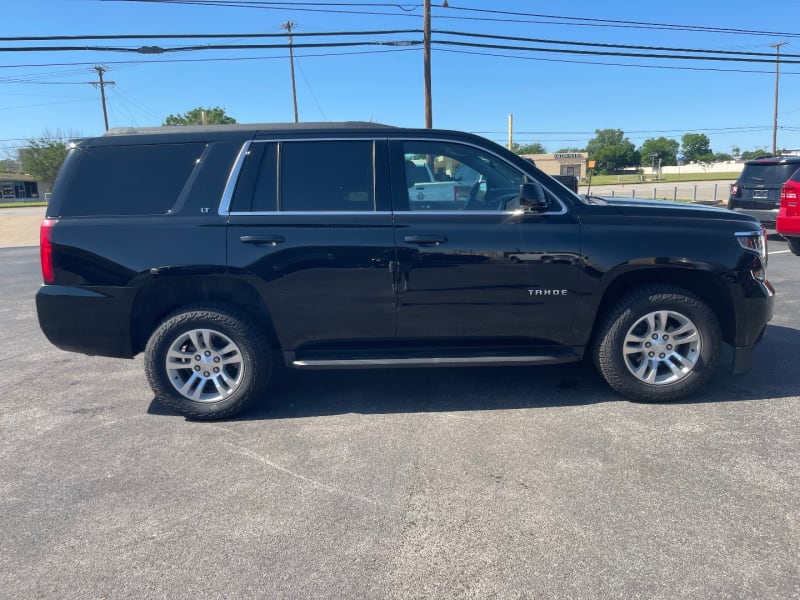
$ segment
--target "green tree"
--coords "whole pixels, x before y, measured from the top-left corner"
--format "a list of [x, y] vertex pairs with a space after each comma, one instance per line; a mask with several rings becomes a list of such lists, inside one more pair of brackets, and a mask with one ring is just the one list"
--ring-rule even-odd
[[623, 131], [618, 129], [596, 130], [596, 136], [587, 143], [586, 151], [589, 155], [589, 159], [597, 161], [596, 170], [601, 171], [611, 171], [630, 166], [638, 165], [640, 161], [639, 154], [636, 150], [635, 145], [625, 136]]
[[726, 162], [734, 160], [733, 156], [730, 154], [722, 152], [713, 154], [713, 162]]
[[648, 165], [652, 163], [651, 154], [657, 154], [656, 163], [657, 165], [660, 158], [662, 166], [667, 166], [676, 165], [678, 152], [680, 144], [677, 140], [670, 139], [662, 136], [658, 138], [652, 138], [645, 140], [639, 150], [643, 162]]
[[238, 122], [232, 117], [228, 116], [223, 108], [219, 107], [209, 108], [197, 107], [181, 115], [169, 115], [166, 119], [163, 125], [199, 125], [206, 124], [210, 125], [225, 124], [233, 124]]
[[51, 186], [55, 179], [57, 174], [67, 155], [67, 149], [66, 138], [57, 134], [55, 135], [45, 132], [40, 138], [29, 140], [26, 147], [19, 149], [18, 158], [22, 171]]
[[586, 150], [581, 148], [573, 147], [564, 147], [566, 148], [562, 148], [555, 151], [556, 154], [569, 153], [585, 152]]
[[707, 135], [700, 133], [687, 133], [681, 137], [682, 151], [686, 161], [709, 162], [713, 159], [713, 154], [710, 147], [710, 141]]
[[540, 143], [536, 142], [524, 145], [521, 145], [513, 141], [512, 145], [511, 150], [515, 153], [519, 155], [528, 154], [544, 154], [548, 152], [545, 147]]
[[740, 159], [745, 160], [750, 160], [768, 156], [771, 156], [771, 153], [763, 149], [753, 149], [755, 150], [741, 152]]
[[0, 173], [18, 173], [21, 171], [21, 167], [18, 161], [13, 159], [4, 159], [0, 161]]

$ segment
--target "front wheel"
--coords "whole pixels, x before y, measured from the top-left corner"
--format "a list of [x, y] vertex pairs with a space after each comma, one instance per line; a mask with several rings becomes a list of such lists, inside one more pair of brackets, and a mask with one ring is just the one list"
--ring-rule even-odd
[[796, 237], [788, 237], [786, 238], [788, 246], [792, 253], [800, 257], [800, 238]]
[[651, 402], [662, 402], [676, 400], [694, 393], [708, 381], [717, 365], [721, 348], [721, 333], [717, 318], [707, 304], [687, 291], [673, 286], [649, 286], [635, 291], [620, 299], [602, 322], [595, 340], [594, 357], [597, 368], [612, 388], [630, 399]]
[[159, 400], [186, 417], [205, 420], [231, 417], [243, 411], [262, 395], [271, 374], [271, 356], [266, 336], [258, 323], [228, 307], [209, 305], [187, 307], [170, 315], [158, 327], [149, 340], [145, 352], [146, 375], [153, 391]]

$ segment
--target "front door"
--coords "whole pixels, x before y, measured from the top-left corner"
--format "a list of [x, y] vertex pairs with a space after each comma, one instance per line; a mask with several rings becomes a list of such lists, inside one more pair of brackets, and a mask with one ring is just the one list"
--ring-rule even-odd
[[519, 186], [526, 180], [523, 172], [487, 150], [466, 144], [423, 140], [391, 142], [393, 173], [403, 173], [402, 163], [427, 164], [434, 176], [438, 191], [419, 202], [413, 183], [393, 178], [397, 264], [393, 270], [398, 294], [398, 339], [432, 342], [517, 343], [559, 344], [567, 342], [575, 303], [579, 260], [579, 225], [554, 196], [553, 210], [540, 216], [523, 212], [518, 206]]

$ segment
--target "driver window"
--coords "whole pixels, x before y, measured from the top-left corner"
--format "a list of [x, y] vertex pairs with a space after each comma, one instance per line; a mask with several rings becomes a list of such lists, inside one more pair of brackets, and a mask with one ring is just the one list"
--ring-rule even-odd
[[523, 174], [493, 155], [472, 146], [440, 142], [410, 141], [403, 143], [406, 185], [410, 211], [503, 211], [510, 200], [518, 196], [520, 187], [524, 180]]

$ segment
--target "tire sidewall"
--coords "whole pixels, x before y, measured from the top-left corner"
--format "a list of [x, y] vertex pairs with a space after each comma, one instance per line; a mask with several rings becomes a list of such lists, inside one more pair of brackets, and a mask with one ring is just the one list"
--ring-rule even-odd
[[[267, 357], [259, 357], [264, 350], [257, 348], [248, 332], [249, 325], [237, 317], [217, 309], [198, 308], [185, 310], [170, 316], [158, 327], [149, 340], [145, 352], [145, 366], [148, 379], [158, 399], [184, 416], [197, 419], [215, 419], [231, 416], [244, 410], [261, 391], [263, 377], [258, 377], [259, 363], [268, 363]], [[176, 390], [170, 379], [166, 366], [167, 353], [178, 337], [194, 329], [207, 329], [221, 333], [231, 339], [238, 348], [242, 357], [242, 378], [236, 390], [225, 398], [215, 401], [195, 401], [185, 397]]]
[[[720, 351], [720, 331], [717, 318], [707, 305], [690, 293], [672, 288], [665, 287], [650, 289], [628, 297], [625, 308], [614, 314], [607, 322], [606, 331], [601, 335], [595, 355], [596, 364], [602, 375], [615, 390], [634, 400], [648, 402], [663, 402], [675, 400], [694, 393], [708, 381], [717, 365]], [[656, 385], [642, 382], [632, 374], [626, 363], [623, 351], [625, 338], [632, 327], [646, 314], [661, 310], [672, 311], [690, 319], [699, 332], [701, 348], [695, 365], [690, 373], [676, 382]]]

